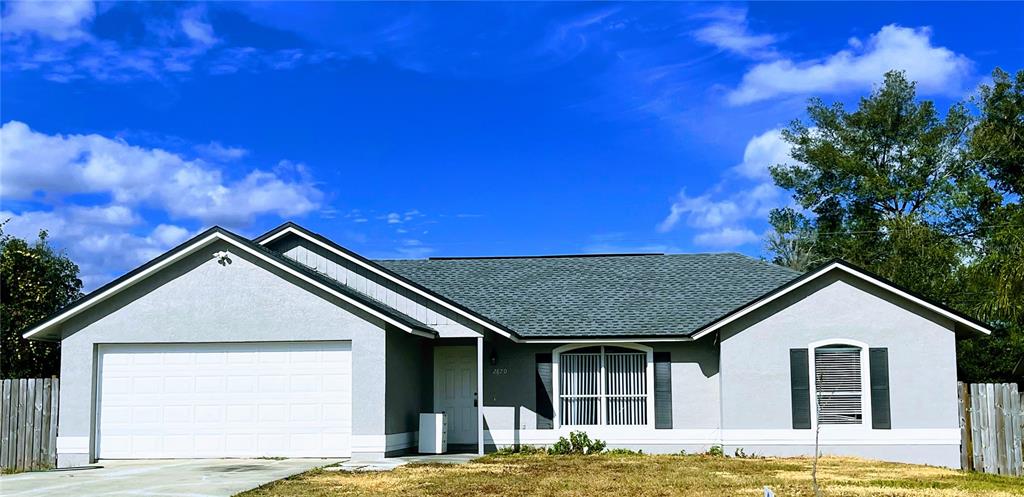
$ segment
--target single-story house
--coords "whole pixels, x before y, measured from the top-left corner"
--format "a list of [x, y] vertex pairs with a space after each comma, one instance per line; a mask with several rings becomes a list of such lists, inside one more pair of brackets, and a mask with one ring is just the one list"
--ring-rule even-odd
[[839, 260], [802, 273], [737, 254], [642, 254], [370, 260], [291, 222], [251, 240], [215, 226], [86, 296], [24, 333], [27, 338], [60, 342], [62, 351], [57, 448], [59, 467], [83, 465], [99, 459], [241, 457], [383, 457], [416, 450], [419, 413], [445, 412], [449, 450], [482, 452], [516, 444], [546, 445], [576, 429], [609, 444], [654, 453], [707, 450], [711, 446], [767, 455], [810, 455], [819, 430], [822, 453], [958, 467], [960, 442], [955, 351], [957, 337], [991, 332], [984, 324]]

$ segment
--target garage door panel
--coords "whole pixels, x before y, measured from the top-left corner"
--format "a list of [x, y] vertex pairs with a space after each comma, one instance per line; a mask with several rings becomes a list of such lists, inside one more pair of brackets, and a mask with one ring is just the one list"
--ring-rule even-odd
[[289, 343], [108, 345], [100, 348], [99, 425], [99, 458], [252, 457], [262, 456], [323, 457], [350, 455], [351, 411], [351, 347], [349, 342], [297, 342]]

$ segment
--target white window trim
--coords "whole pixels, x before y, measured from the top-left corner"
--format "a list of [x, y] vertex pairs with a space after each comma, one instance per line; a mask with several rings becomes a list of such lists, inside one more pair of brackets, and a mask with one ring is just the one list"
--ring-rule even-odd
[[[552, 377], [553, 397], [552, 402], [554, 410], [553, 421], [553, 429], [561, 429], [560, 373], [559, 363], [561, 353], [570, 353], [574, 350], [583, 348], [612, 346], [631, 349], [646, 352], [646, 372], [647, 400], [646, 405], [647, 423], [643, 425], [609, 425], [605, 424], [591, 425], [568, 425], [572, 428], [598, 428], [605, 430], [654, 429], [655, 425], [654, 390], [654, 369], [653, 348], [648, 346], [634, 343], [609, 342], [569, 344], [552, 349]], [[600, 418], [604, 423], [605, 419], [604, 413], [605, 409], [603, 398], [605, 377], [604, 362], [602, 358], [601, 365], [601, 379], [599, 383], [602, 395], [602, 401], [599, 408]]]
[[815, 353], [817, 348], [838, 345], [846, 345], [860, 348], [861, 378], [861, 391], [862, 399], [861, 408], [862, 416], [860, 424], [822, 424], [821, 431], [833, 434], [842, 434], [846, 432], [860, 432], [872, 429], [871, 395], [871, 386], [869, 355], [869, 347], [866, 343], [851, 339], [843, 338], [836, 338], [816, 341], [807, 345], [809, 353], [808, 367], [812, 398], [811, 421], [811, 429], [815, 431], [818, 427], [818, 398], [817, 381], [815, 367]]

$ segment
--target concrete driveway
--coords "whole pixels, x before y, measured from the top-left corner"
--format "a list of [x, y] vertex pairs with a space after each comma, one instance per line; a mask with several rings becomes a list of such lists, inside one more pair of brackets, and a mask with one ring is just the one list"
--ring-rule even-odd
[[0, 495], [7, 497], [73, 495], [81, 497], [110, 496], [216, 497], [226, 497], [280, 479], [313, 469], [343, 461], [322, 459], [213, 459], [209, 460], [165, 460], [101, 461], [96, 465], [103, 468], [65, 471], [37, 472], [0, 476]]

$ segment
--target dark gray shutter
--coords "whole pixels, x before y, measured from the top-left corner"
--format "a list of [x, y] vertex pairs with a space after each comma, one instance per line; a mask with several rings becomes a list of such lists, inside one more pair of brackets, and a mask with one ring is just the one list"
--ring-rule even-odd
[[790, 349], [791, 398], [792, 406], [792, 420], [794, 429], [811, 429], [811, 421], [808, 358], [808, 349]]
[[537, 417], [536, 424], [536, 429], [553, 429], [553, 410], [552, 397], [553, 393], [552, 372], [552, 354], [548, 353], [536, 354], [536, 379], [535, 383], [536, 397], [536, 413]]
[[877, 429], [891, 429], [889, 382], [889, 378], [887, 348], [869, 348], [869, 363], [871, 394], [872, 428]]
[[672, 429], [672, 396], [671, 373], [671, 352], [654, 352], [654, 382], [655, 424], [657, 429]]

